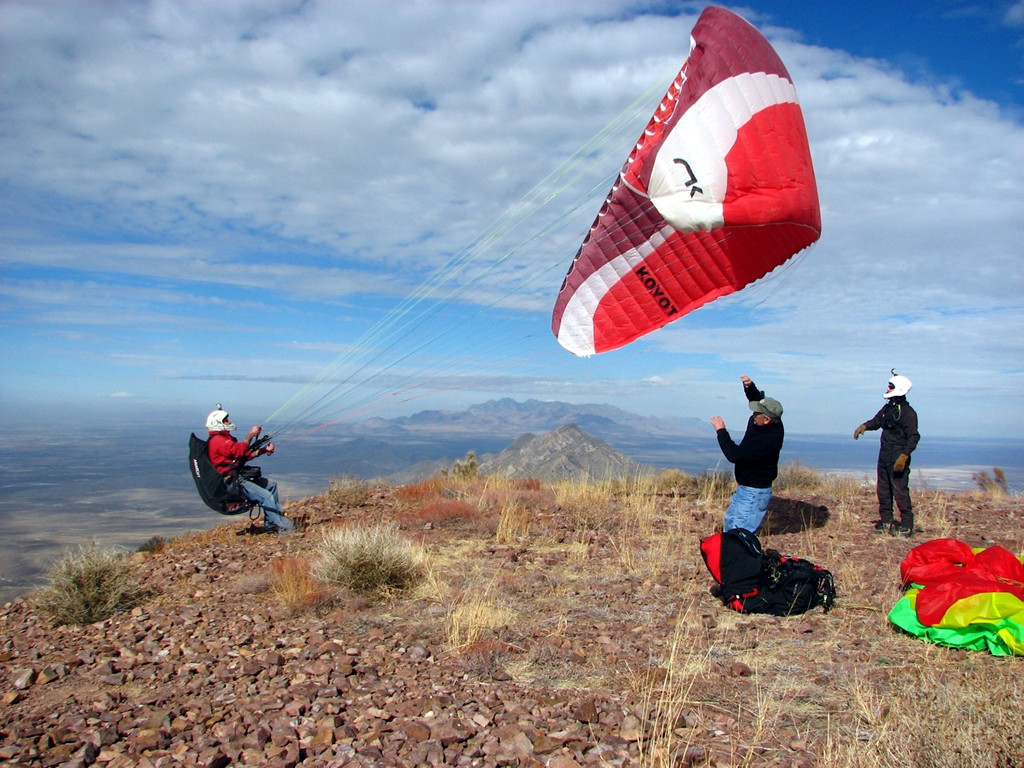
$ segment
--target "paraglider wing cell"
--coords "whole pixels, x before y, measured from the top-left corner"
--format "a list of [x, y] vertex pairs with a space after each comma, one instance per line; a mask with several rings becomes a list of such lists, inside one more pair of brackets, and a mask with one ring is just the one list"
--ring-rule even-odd
[[821, 227], [817, 192], [803, 118], [791, 80], [777, 54], [755, 28], [733, 13], [714, 7], [704, 10], [693, 31], [690, 55], [631, 153], [574, 260], [556, 300], [551, 328], [562, 345], [579, 356], [615, 349], [765, 275], [819, 237]]

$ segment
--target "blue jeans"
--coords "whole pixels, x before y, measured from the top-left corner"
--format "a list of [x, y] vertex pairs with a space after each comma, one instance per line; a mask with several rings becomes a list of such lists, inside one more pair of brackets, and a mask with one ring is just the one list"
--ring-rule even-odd
[[293, 531], [295, 527], [293, 522], [285, 516], [279, 502], [276, 483], [266, 478], [262, 478], [262, 482], [266, 484], [266, 487], [250, 481], [239, 478], [237, 481], [244, 496], [260, 505], [264, 509], [265, 524], [268, 529], [277, 531], [283, 534]]
[[723, 530], [727, 531], [736, 528], [743, 528], [756, 534], [766, 513], [772, 494], [772, 488], [757, 488], [739, 485], [732, 498], [724, 518]]

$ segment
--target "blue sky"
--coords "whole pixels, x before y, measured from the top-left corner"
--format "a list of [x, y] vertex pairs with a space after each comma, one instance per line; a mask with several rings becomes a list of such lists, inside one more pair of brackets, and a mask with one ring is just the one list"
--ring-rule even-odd
[[890, 368], [911, 377], [924, 431], [935, 435], [1019, 437], [1024, 427], [1024, 279], [1024, 3], [939, 0], [899, 4], [757, 3], [730, 5], [768, 35], [792, 74], [805, 113], [824, 215], [821, 241], [767, 278], [619, 351], [581, 360], [560, 349], [550, 332], [550, 310], [562, 278], [608, 187], [687, 51], [689, 32], [703, 3], [539, 2], [65, 2], [0, 0], [0, 397], [2, 418], [147, 421], [178, 418], [194, 429], [219, 401], [241, 422], [354, 419], [464, 406], [500, 396], [609, 403], [642, 413], [746, 420], [738, 380], [745, 373], [786, 405], [786, 425], [796, 432], [847, 433], [877, 410]]

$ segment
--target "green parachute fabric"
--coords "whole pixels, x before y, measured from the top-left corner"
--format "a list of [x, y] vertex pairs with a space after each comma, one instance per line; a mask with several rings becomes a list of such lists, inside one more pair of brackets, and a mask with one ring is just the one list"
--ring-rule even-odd
[[987, 651], [996, 656], [1024, 655], [1024, 559], [999, 546], [976, 550], [959, 540], [948, 538], [926, 542], [912, 549], [901, 565], [902, 582], [911, 587], [892, 609], [888, 617], [891, 622], [909, 633], [926, 641], [963, 649]]

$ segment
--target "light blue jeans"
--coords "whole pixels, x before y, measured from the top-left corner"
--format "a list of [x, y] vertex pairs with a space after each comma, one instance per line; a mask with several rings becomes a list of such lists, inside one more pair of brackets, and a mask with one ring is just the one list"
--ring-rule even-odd
[[772, 495], [772, 488], [757, 488], [739, 485], [732, 498], [724, 518], [723, 530], [727, 531], [736, 528], [743, 528], [752, 532], [756, 533], [762, 522]]
[[265, 478], [266, 488], [256, 483], [239, 478], [237, 482], [240, 484], [242, 495], [260, 505], [264, 509], [265, 524], [268, 529], [284, 534], [292, 532], [295, 528], [294, 523], [285, 516], [279, 502], [276, 483]]

